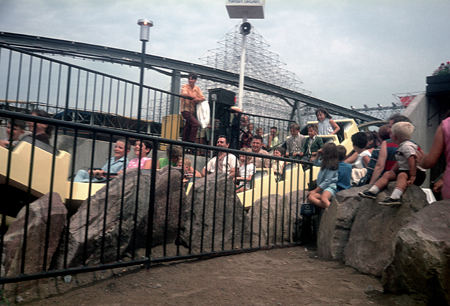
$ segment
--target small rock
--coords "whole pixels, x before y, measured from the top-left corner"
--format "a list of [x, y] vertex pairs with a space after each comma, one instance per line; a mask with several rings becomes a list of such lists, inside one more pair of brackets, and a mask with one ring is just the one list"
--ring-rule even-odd
[[23, 297], [19, 295], [17, 297], [16, 295], [15, 301], [16, 299], [16, 303], [20, 303], [24, 301]]
[[68, 275], [64, 276], [64, 281], [66, 284], [70, 284], [72, 279], [72, 276], [71, 275]]

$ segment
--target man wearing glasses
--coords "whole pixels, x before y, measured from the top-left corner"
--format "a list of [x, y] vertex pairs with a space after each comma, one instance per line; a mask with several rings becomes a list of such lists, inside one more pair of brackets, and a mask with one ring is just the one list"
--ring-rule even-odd
[[187, 98], [180, 98], [181, 103], [180, 108], [181, 113], [186, 122], [183, 131], [182, 140], [195, 143], [196, 141], [197, 131], [199, 127], [199, 123], [196, 117], [195, 118], [196, 106], [197, 104], [204, 101], [205, 97], [199, 87], [195, 85], [197, 78], [197, 74], [192, 72], [188, 76], [188, 84], [183, 85], [180, 94]]

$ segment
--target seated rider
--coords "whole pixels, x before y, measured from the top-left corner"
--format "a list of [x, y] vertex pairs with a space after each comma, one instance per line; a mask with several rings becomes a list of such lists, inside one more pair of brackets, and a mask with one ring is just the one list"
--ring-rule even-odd
[[[26, 125], [25, 121], [16, 119], [13, 123], [14, 125], [15, 126], [11, 127], [11, 120], [8, 120], [6, 132], [7, 136], [4, 140], [0, 140], [0, 146], [7, 148], [12, 148], [17, 145], [23, 136], [25, 132]], [[12, 140], [12, 143], [12, 147], [10, 144], [10, 140]], [[11, 138], [11, 131], [12, 133], [12, 139]]]
[[127, 167], [128, 163], [126, 156], [129, 152], [131, 147], [129, 143], [126, 143], [126, 139], [118, 139], [115, 145], [114, 151], [114, 155], [101, 169], [97, 170], [91, 170], [87, 171], [83, 170], [79, 170], [75, 176], [74, 182], [82, 182], [86, 183], [90, 181], [90, 176], [92, 182], [105, 182], [107, 179], [107, 173], [117, 173]]

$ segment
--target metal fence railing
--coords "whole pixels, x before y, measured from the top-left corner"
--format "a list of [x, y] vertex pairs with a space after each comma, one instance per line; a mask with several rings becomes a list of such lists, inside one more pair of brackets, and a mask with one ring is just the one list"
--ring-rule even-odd
[[[5, 45], [0, 45], [0, 103], [3, 109], [13, 110], [28, 113], [37, 108], [43, 109], [58, 119], [124, 130], [136, 131], [138, 119], [138, 101], [139, 83], [134, 82], [104, 73], [74, 65], [66, 62], [40, 55], [15, 49]], [[141, 132], [149, 134], [160, 134], [162, 118], [169, 114], [170, 100], [172, 96], [180, 97], [169, 92], [144, 85], [143, 92], [141, 114]]]
[[[0, 254], [5, 270], [0, 279], [0, 283], [13, 283], [54, 276], [70, 275], [90, 271], [212, 255], [229, 254], [277, 246], [296, 245], [297, 241], [300, 206], [305, 200], [305, 186], [313, 177], [313, 170], [304, 170], [300, 161], [221, 148], [169, 140], [142, 134], [0, 110], [0, 117], [13, 124], [18, 120], [53, 126], [55, 132], [48, 145], [41, 143], [33, 133], [12, 148], [0, 148], [0, 186], [2, 190]], [[84, 170], [99, 167], [110, 159], [115, 160], [120, 152], [114, 146], [119, 137], [125, 144], [139, 140], [146, 147], [166, 146], [168, 155], [172, 156], [178, 146], [182, 147], [181, 153], [182, 161], [181, 168], [172, 164], [157, 170], [157, 165], [163, 162], [154, 148], [148, 155], [151, 159], [142, 170], [121, 168], [118, 175], [112, 178], [111, 164], [105, 168], [110, 175], [96, 183], [89, 179], [86, 183], [78, 182], [74, 175], [78, 171], [79, 159], [84, 159]], [[236, 193], [236, 184], [230, 175], [221, 172], [221, 163], [216, 163], [206, 175], [188, 180], [183, 169], [190, 161], [193, 168], [201, 173], [211, 155], [216, 155], [225, 153], [224, 163], [229, 165], [226, 172], [238, 166], [238, 155], [250, 156], [275, 163], [289, 162], [283, 177], [277, 178], [271, 168], [257, 168], [247, 191]], [[88, 133], [92, 135], [89, 143], [77, 136], [81, 133]], [[186, 153], [188, 149], [192, 154], [201, 149], [206, 151], [204, 157]], [[58, 134], [61, 129], [71, 130], [71, 136]], [[129, 159], [135, 158], [130, 152]]]

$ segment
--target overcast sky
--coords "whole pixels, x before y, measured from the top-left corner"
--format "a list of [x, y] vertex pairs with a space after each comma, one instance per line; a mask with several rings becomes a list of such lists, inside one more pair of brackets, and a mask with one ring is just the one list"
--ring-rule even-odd
[[[303, 82], [303, 88], [312, 92], [315, 97], [340, 105], [362, 107], [364, 103], [372, 107], [379, 103], [386, 105], [395, 100], [391, 94], [424, 91], [426, 86], [426, 78], [443, 62], [450, 61], [450, 1], [446, 0], [265, 0], [265, 19], [249, 20], [269, 45], [269, 50], [279, 55], [286, 64], [285, 69], [295, 73]], [[209, 50], [218, 48], [217, 42], [238, 23], [239, 19], [229, 19], [224, 0], [31, 0], [0, 0], [0, 31], [50, 37], [140, 51], [138, 19], [145, 18], [154, 21], [146, 53], [200, 64], [199, 58]]]

